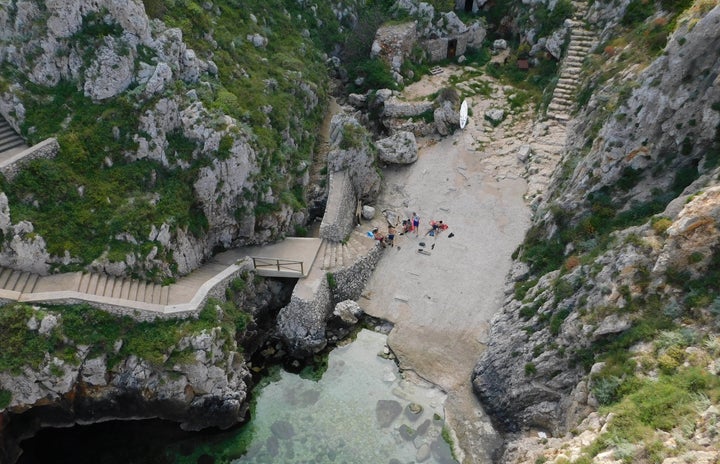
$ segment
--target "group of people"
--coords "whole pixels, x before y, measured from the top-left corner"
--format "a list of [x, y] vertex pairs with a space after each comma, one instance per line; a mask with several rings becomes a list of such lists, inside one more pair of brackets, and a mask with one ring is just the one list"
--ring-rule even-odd
[[415, 231], [417, 237], [418, 236], [418, 232], [420, 221], [419, 217], [414, 211], [412, 217], [408, 219], [404, 219], [402, 222], [403, 232], [401, 233], [406, 234]]
[[[388, 225], [387, 234], [383, 235], [376, 226], [368, 235], [377, 240], [384, 246], [394, 247], [394, 242], [397, 231], [394, 225]], [[419, 237], [420, 218], [415, 211], [413, 212], [411, 217], [402, 221], [402, 231], [400, 235], [410, 234], [410, 233], [414, 232], [416, 237]], [[441, 220], [437, 221], [430, 221], [430, 227], [424, 236], [432, 236], [437, 237], [437, 235], [449, 227]]]

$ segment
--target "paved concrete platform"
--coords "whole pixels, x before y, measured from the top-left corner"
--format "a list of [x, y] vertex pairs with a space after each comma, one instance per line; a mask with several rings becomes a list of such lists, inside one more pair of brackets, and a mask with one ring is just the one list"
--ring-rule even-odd
[[255, 268], [258, 274], [267, 277], [281, 277], [302, 278], [307, 277], [315, 260], [323, 240], [319, 238], [302, 238], [292, 237], [271, 245], [256, 247], [243, 247], [220, 253], [210, 261], [217, 263], [230, 265], [245, 257], [253, 258], [255, 262]]

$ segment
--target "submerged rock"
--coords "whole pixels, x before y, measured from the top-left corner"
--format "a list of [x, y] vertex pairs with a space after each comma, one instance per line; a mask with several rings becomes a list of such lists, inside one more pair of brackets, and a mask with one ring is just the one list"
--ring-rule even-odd
[[383, 428], [390, 426], [395, 419], [401, 414], [403, 408], [399, 402], [392, 400], [379, 400], [376, 405], [376, 416], [379, 426]]

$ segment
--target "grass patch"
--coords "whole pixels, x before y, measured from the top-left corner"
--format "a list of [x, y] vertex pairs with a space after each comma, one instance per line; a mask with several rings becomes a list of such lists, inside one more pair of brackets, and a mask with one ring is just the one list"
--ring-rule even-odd
[[663, 375], [657, 380], [638, 380], [635, 390], [625, 396], [613, 406], [603, 408], [602, 413], [614, 412], [614, 416], [605, 433], [583, 451], [587, 457], [594, 457], [605, 449], [616, 446], [620, 443], [635, 443], [646, 452], [651, 451], [658, 453], [662, 451], [654, 445], [655, 430], [669, 431], [692, 419], [697, 413], [697, 405], [705, 398], [709, 398], [711, 402], [716, 402], [720, 393], [718, 379], [699, 368], [687, 368], [673, 375]]

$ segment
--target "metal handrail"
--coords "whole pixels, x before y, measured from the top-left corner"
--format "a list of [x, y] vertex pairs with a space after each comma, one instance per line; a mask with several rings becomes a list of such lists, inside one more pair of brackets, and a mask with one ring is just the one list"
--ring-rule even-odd
[[[254, 269], [263, 268], [275, 268], [277, 272], [286, 271], [301, 272], [299, 273], [304, 276], [304, 266], [302, 261], [277, 258], [256, 257], [252, 257]], [[296, 266], [299, 266], [299, 271]]]

